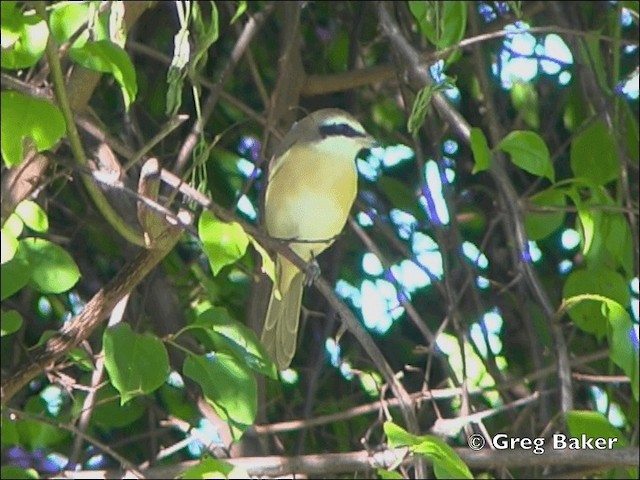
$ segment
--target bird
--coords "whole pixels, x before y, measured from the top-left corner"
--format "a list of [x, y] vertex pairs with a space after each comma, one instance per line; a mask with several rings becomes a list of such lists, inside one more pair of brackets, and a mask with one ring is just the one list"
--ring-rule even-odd
[[[373, 148], [377, 144], [374, 138], [366, 132], [360, 122], [347, 112], [336, 108], [326, 108], [311, 113], [294, 124], [276, 149], [270, 164], [265, 195], [264, 214], [266, 231], [269, 236], [286, 242], [292, 251], [307, 262], [311, 262], [333, 243], [344, 227], [357, 193], [357, 179], [356, 158], [361, 150]], [[287, 369], [295, 355], [305, 274], [283, 255], [278, 253], [275, 262], [275, 281], [272, 288], [262, 333], [261, 342], [279, 370]]]

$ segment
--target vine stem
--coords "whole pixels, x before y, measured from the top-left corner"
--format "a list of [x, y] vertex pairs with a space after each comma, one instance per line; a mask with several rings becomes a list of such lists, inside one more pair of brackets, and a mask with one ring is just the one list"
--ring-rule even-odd
[[[57, 102], [66, 123], [67, 135], [75, 161], [79, 166], [86, 167], [88, 162], [74, 119], [68, 95], [66, 89], [56, 42], [50, 31], [45, 2], [39, 1], [34, 3], [35, 10], [40, 17], [44, 19], [49, 33], [46, 48], [46, 54], [49, 65], [54, 90]], [[144, 246], [144, 242], [141, 236], [135, 232], [111, 206], [103, 193], [88, 175], [81, 175], [82, 182], [99, 211], [113, 228], [128, 241], [139, 246]]]

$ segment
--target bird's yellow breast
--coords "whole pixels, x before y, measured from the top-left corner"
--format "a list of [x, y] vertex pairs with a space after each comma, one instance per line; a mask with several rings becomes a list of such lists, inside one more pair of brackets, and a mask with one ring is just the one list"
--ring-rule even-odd
[[290, 240], [317, 240], [317, 242], [301, 243], [292, 242], [290, 246], [298, 255], [307, 260], [320, 253], [329, 246], [344, 227], [357, 192], [357, 175], [355, 160], [359, 147], [343, 138], [323, 140], [321, 149], [317, 145], [293, 146], [275, 164], [268, 183], [265, 201], [265, 216], [267, 231], [272, 237]]

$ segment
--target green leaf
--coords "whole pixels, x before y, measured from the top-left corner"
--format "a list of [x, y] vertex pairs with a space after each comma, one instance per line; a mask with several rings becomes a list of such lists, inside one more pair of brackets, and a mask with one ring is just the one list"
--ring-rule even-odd
[[442, 4], [444, 8], [443, 23], [442, 29], [443, 33], [437, 46], [440, 49], [456, 45], [464, 36], [467, 23], [467, 2], [453, 1], [446, 1], [442, 2], [436, 2]]
[[417, 21], [424, 36], [435, 46], [439, 49], [443, 49], [457, 44], [463, 37], [466, 29], [467, 17], [467, 6], [466, 2], [447, 1], [439, 2], [409, 1], [409, 7], [411, 12]]
[[[599, 295], [622, 305], [628, 305], [630, 298], [626, 280], [615, 271], [603, 267], [584, 270], [575, 270], [568, 276], [563, 289], [563, 297], [565, 301], [579, 295], [590, 294]], [[584, 300], [573, 306], [568, 312], [569, 317], [575, 322], [578, 327], [601, 338], [607, 333], [607, 312], [603, 312], [601, 300]]]
[[418, 92], [414, 101], [407, 124], [407, 130], [412, 135], [416, 135], [424, 123], [433, 94], [442, 88], [434, 83], [423, 86]]
[[393, 448], [407, 446], [411, 447], [420, 443], [420, 439], [418, 436], [411, 434], [399, 426], [392, 422], [386, 421], [383, 425], [383, 430], [386, 436], [389, 447]]
[[[418, 23], [419, 26], [426, 38], [425, 30], [430, 29], [434, 28], [428, 24], [428, 19], [427, 12], [428, 6], [426, 1], [409, 1], [408, 4], [410, 11]], [[429, 35], [436, 35], [430, 32]]]
[[194, 47], [188, 66], [188, 74], [192, 81], [196, 83], [198, 75], [204, 67], [207, 61], [207, 54], [209, 49], [217, 40], [219, 36], [218, 19], [218, 11], [214, 2], [210, 0], [210, 17], [207, 23], [204, 19], [198, 2], [192, 3], [192, 18]]
[[570, 132], [575, 132], [585, 121], [590, 116], [590, 112], [588, 102], [585, 101], [581, 87], [573, 82], [569, 89], [568, 95], [565, 101], [563, 116], [564, 127]]
[[[2, 435], [0, 435], [0, 445], [4, 448], [15, 445], [20, 445], [20, 441], [18, 429], [18, 418], [5, 412], [0, 418], [2, 430]], [[0, 476], [0, 478], [13, 478], [15, 477], [4, 476]]]
[[56, 336], [59, 332], [52, 330], [45, 330], [40, 337], [35, 345], [35, 347], [37, 347], [46, 344], [46, 342], [50, 339]]
[[251, 478], [246, 470], [241, 467], [232, 465], [222, 460], [212, 458], [207, 455], [196, 464], [186, 469], [176, 478], [203, 479], [224, 479]]
[[[605, 188], [601, 186], [596, 186], [588, 181], [577, 179], [573, 188], [566, 190], [566, 194], [573, 200], [578, 209], [578, 221], [577, 228], [581, 235], [582, 241], [582, 252], [590, 266], [607, 266], [616, 265], [624, 270], [629, 276], [633, 276], [633, 251], [631, 231], [626, 218], [622, 213], [614, 211], [618, 207]], [[578, 187], [586, 183], [588, 190]], [[602, 207], [612, 207], [607, 209]]]
[[[144, 399], [140, 397], [136, 397], [124, 404], [119, 401], [120, 395], [112, 385], [108, 384], [98, 390], [95, 400], [95, 406], [92, 416], [92, 422], [101, 427], [106, 429], [119, 428], [124, 428], [130, 425], [142, 417], [146, 411], [146, 405]], [[79, 400], [84, 400], [83, 396]]]
[[255, 332], [237, 321], [231, 318], [227, 310], [221, 307], [214, 307], [201, 312], [194, 324], [204, 326], [214, 332], [219, 341], [214, 340], [215, 346], [220, 349], [224, 349], [246, 364], [249, 368], [277, 380], [277, 370], [274, 364], [257, 338]]
[[328, 65], [330, 71], [343, 71], [348, 68], [350, 39], [348, 34], [344, 29], [340, 29], [333, 34], [327, 46], [325, 47], [326, 51], [324, 58]]
[[437, 479], [459, 479], [463, 478], [472, 479], [473, 477], [468, 467], [449, 445], [437, 437], [431, 435], [421, 436], [422, 442], [413, 449], [416, 454], [421, 454], [428, 458], [433, 462], [434, 473]]
[[589, 60], [591, 71], [595, 73], [596, 78], [600, 87], [606, 96], [609, 96], [613, 94], [608, 81], [608, 72], [609, 68], [606, 65], [601, 47], [600, 40], [597, 35], [587, 35], [584, 42], [580, 42], [581, 57]]
[[21, 218], [14, 213], [11, 213], [2, 228], [6, 232], [7, 232], [11, 235], [17, 239], [21, 234], [24, 228], [24, 223]]
[[540, 126], [538, 93], [536, 87], [530, 82], [515, 81], [510, 93], [512, 103], [526, 124], [531, 128], [537, 130]]
[[623, 103], [625, 111], [625, 131], [626, 129], [625, 142], [629, 156], [632, 162], [637, 166], [640, 158], [640, 135], [638, 121], [635, 114], [628, 103]]
[[[588, 207], [588, 203], [582, 199], [582, 194], [577, 184], [574, 187], [567, 190], [567, 195], [572, 199], [578, 210], [578, 215], [576, 224], [576, 228], [579, 232], [581, 237], [582, 253], [586, 253], [590, 250], [595, 238], [595, 226], [594, 215], [597, 212], [592, 212]], [[594, 188], [589, 190], [595, 190], [595, 186]]]
[[598, 120], [578, 135], [571, 144], [570, 157], [571, 168], [576, 177], [586, 178], [596, 185], [604, 185], [618, 177], [618, 163], [614, 140], [603, 121]]
[[68, 358], [74, 363], [76, 367], [84, 371], [89, 372], [93, 371], [95, 367], [93, 360], [93, 356], [88, 351], [83, 348], [75, 347], [70, 350], [68, 354]]
[[158, 401], [168, 413], [187, 421], [198, 417], [199, 413], [195, 403], [188, 397], [183, 385], [178, 384], [174, 386], [167, 382], [158, 390], [156, 394]]
[[7, 312], [2, 311], [0, 319], [0, 336], [5, 337], [3, 336], [9, 335], [16, 332], [22, 327], [23, 321], [22, 317], [19, 312], [15, 310], [11, 310]]
[[203, 244], [203, 248], [209, 260], [214, 277], [222, 268], [239, 260], [245, 254], [249, 241], [249, 239], [240, 225], [236, 222], [226, 223], [219, 220], [209, 211], [205, 210], [200, 217], [198, 227], [199, 237]]
[[384, 382], [382, 376], [375, 371], [361, 370], [358, 376], [362, 388], [371, 398], [379, 397], [380, 393], [383, 389]]
[[21, 218], [25, 225], [35, 232], [46, 233], [49, 227], [47, 214], [38, 204], [30, 200], [23, 200], [16, 208], [16, 214]]
[[132, 331], [129, 324], [124, 323], [106, 329], [103, 336], [103, 342], [105, 354], [105, 366], [114, 387], [119, 391], [122, 398], [121, 402], [122, 406], [137, 395], [151, 393], [161, 386], [166, 380], [169, 370], [168, 354], [162, 342], [155, 336], [148, 334], [138, 334]]
[[500, 143], [497, 148], [509, 154], [513, 163], [522, 169], [532, 174], [539, 176], [548, 178], [551, 182], [555, 182], [555, 175], [548, 149], [544, 141], [538, 134], [528, 131], [513, 131], [506, 136]]
[[621, 213], [603, 212], [603, 217], [600, 226], [600, 230], [604, 239], [604, 244], [606, 249], [612, 256], [617, 266], [623, 269], [630, 279], [634, 275], [633, 256], [633, 239], [630, 227], [627, 218]]
[[34, 66], [44, 54], [48, 37], [48, 31], [45, 21], [35, 15], [27, 15], [15, 6], [16, 2], [1, 2], [1, 36], [2, 40], [1, 65], [3, 69], [22, 69]]
[[187, 74], [186, 68], [188, 64], [191, 53], [191, 46], [189, 40], [190, 33], [188, 27], [188, 22], [180, 15], [181, 24], [180, 28], [174, 37], [174, 51], [171, 63], [167, 72], [167, 83], [168, 85], [166, 97], [166, 108], [165, 113], [169, 116], [175, 115], [181, 106], [183, 85]]
[[77, 63], [90, 70], [112, 74], [120, 86], [124, 100], [125, 108], [127, 111], [135, 99], [137, 94], [137, 84], [136, 73], [133, 64], [125, 51], [120, 47], [114, 43], [108, 40], [103, 40], [94, 42], [88, 42], [81, 47], [69, 49], [69, 57]]
[[489, 169], [491, 164], [491, 154], [486, 137], [481, 129], [474, 127], [471, 130], [470, 138], [472, 151], [475, 163], [472, 171], [472, 175]]
[[[34, 419], [29, 418], [25, 418], [18, 421], [18, 430], [20, 434], [20, 438], [31, 448], [51, 447], [60, 444], [64, 441], [69, 439], [70, 433], [51, 424]], [[26, 402], [25, 411], [30, 414], [37, 416], [41, 416], [55, 423], [63, 423], [70, 421], [68, 411], [63, 410], [59, 416], [55, 416], [49, 412], [41, 395], [30, 396]]]
[[437, 478], [473, 478], [468, 468], [451, 447], [437, 437], [431, 435], [417, 436], [409, 433], [400, 427], [391, 422], [386, 421], [382, 427], [388, 440], [388, 443], [391, 448], [409, 446], [414, 453], [424, 455], [433, 462], [434, 472]]
[[547, 213], [527, 213], [525, 219], [525, 226], [528, 238], [531, 240], [538, 240], [547, 237], [563, 225], [566, 215], [566, 197], [563, 191], [551, 188], [536, 194], [529, 198], [529, 202], [532, 206], [542, 208], [549, 207], [555, 210]]
[[4, 264], [13, 259], [17, 250], [18, 246], [18, 241], [16, 237], [10, 232], [2, 228], [0, 231], [0, 238], [1, 264]]
[[24, 150], [25, 142], [33, 142], [38, 152], [46, 150], [55, 145], [66, 132], [66, 124], [62, 115], [57, 107], [45, 100], [30, 97], [14, 91], [1, 92], [1, 112], [2, 120], [1, 127], [1, 147], [3, 159], [6, 165], [10, 167], [21, 163], [24, 157]]
[[[49, 19], [50, 29], [54, 39], [60, 44], [66, 42], [82, 27], [86, 28], [86, 24], [89, 20], [89, 4], [85, 2], [63, 2], [54, 7], [50, 14]], [[74, 42], [73, 47], [77, 48], [83, 45], [87, 40], [89, 36], [88, 31], [84, 31]]]
[[640, 358], [638, 344], [638, 338], [634, 323], [625, 309], [619, 304], [612, 302], [608, 302], [603, 305], [604, 314], [608, 317], [607, 331], [609, 346], [609, 355], [612, 361], [621, 368], [630, 379], [632, 392], [637, 403], [640, 396]]
[[73, 287], [80, 277], [80, 272], [73, 258], [63, 249], [59, 246], [47, 240], [38, 238], [29, 237], [19, 241], [19, 249], [24, 249], [26, 257], [31, 269], [31, 283], [37, 290], [43, 293], [61, 293], [67, 291]]
[[0, 470], [0, 478], [7, 479], [14, 479], [18, 480], [25, 479], [25, 480], [41, 478], [37, 470], [30, 468], [23, 468], [15, 466], [3, 466]]
[[31, 277], [31, 269], [24, 250], [21, 246], [19, 242], [16, 254], [10, 261], [1, 265], [0, 269], [2, 281], [0, 283], [0, 300], [4, 300], [18, 291], [28, 284]]
[[233, 356], [225, 353], [213, 353], [206, 356], [196, 355], [189, 355], [185, 361], [183, 371], [185, 375], [195, 381], [200, 385], [207, 400], [213, 407], [221, 418], [229, 423], [234, 440], [238, 440], [246, 429], [254, 422], [257, 411], [257, 387], [254, 375]]
[[398, 472], [394, 470], [389, 470], [377, 469], [376, 473], [377, 473], [378, 477], [382, 479], [388, 479], [392, 480], [397, 479], [404, 479], [403, 475]]
[[236, 11], [229, 23], [231, 24], [235, 23], [240, 16], [246, 12], [247, 8], [247, 1], [243, 0], [239, 1], [237, 6]]
[[626, 446], [627, 442], [621, 432], [612, 425], [609, 422], [605, 416], [598, 412], [592, 411], [580, 411], [574, 410], [566, 413], [566, 420], [569, 432], [572, 437], [580, 437], [584, 435], [588, 438], [594, 439], [597, 438], [618, 438], [617, 442], [613, 444], [615, 448], [620, 448]]

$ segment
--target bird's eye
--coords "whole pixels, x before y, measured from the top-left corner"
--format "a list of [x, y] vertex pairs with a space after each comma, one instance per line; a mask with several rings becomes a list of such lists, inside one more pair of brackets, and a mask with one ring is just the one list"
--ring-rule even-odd
[[319, 130], [323, 137], [334, 136], [343, 136], [351, 138], [356, 137], [365, 137], [364, 133], [356, 130], [348, 124], [344, 123], [335, 123], [329, 124], [320, 125]]

